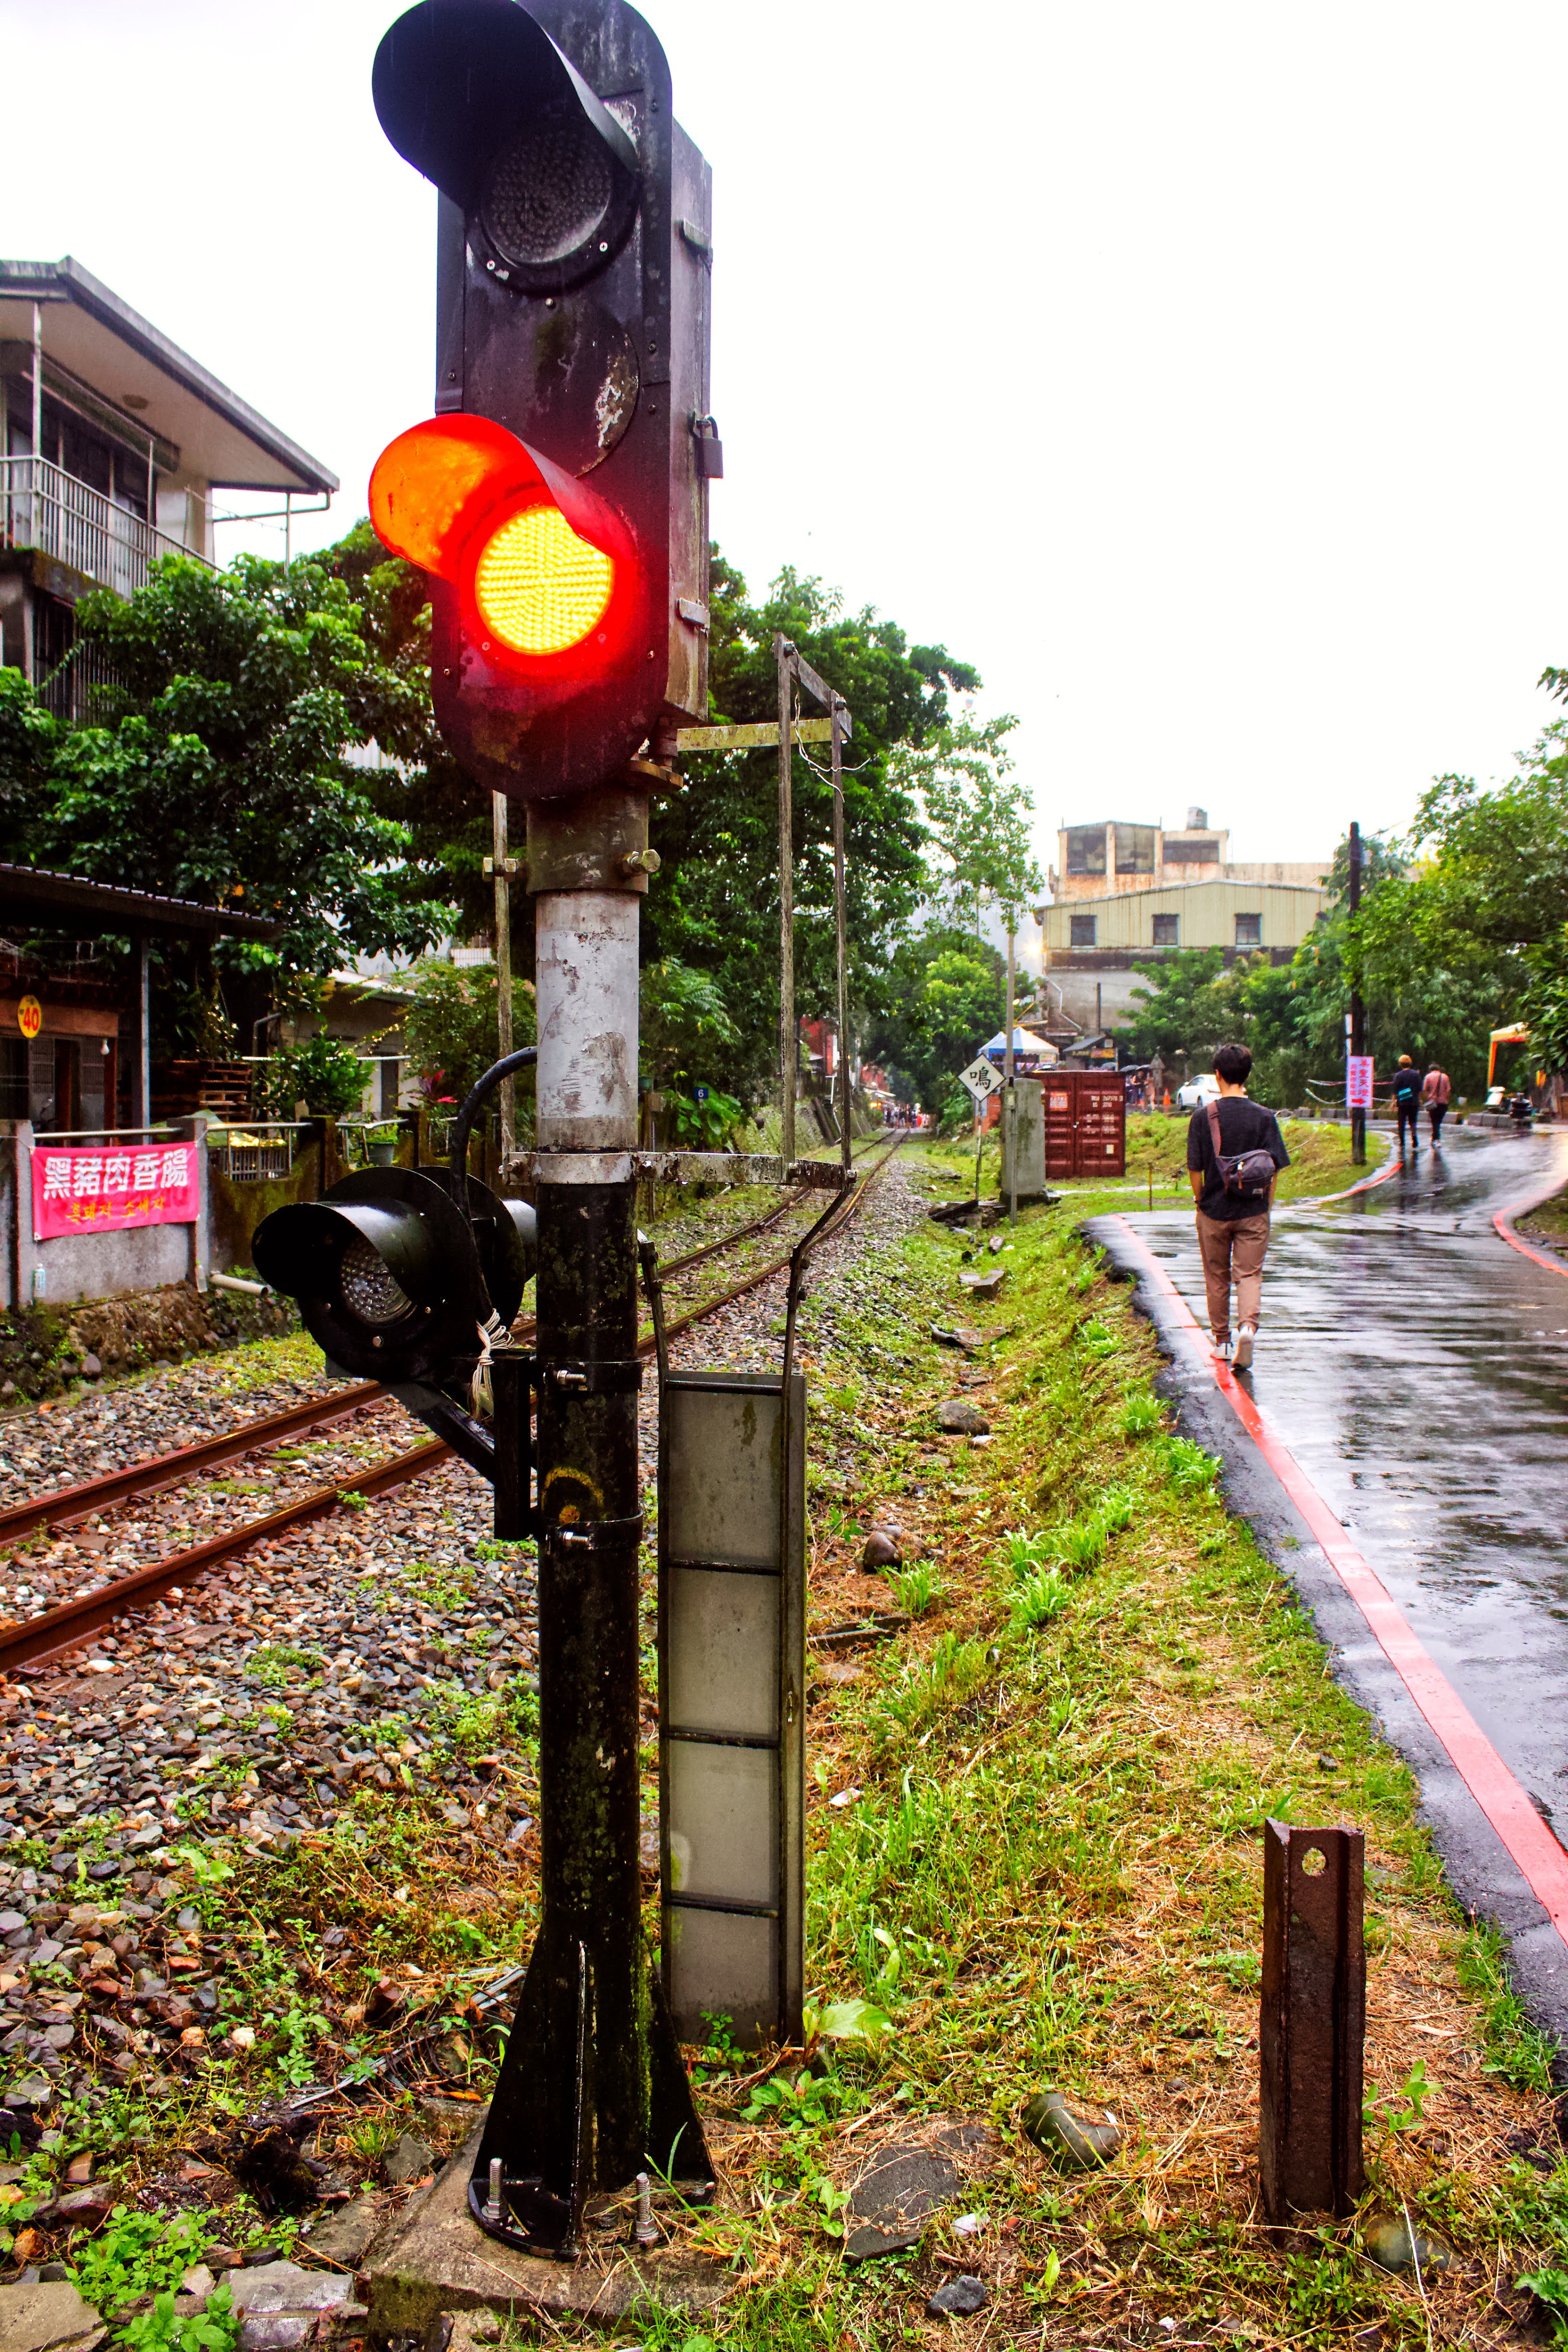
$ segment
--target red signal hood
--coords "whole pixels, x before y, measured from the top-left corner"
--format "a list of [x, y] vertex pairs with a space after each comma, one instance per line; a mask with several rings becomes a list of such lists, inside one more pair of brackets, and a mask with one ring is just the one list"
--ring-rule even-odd
[[613, 658], [636, 601], [635, 564], [629, 533], [605, 500], [495, 422], [481, 415], [452, 415], [432, 418], [398, 436], [378, 459], [370, 482], [370, 518], [380, 540], [392, 551], [458, 589], [466, 625], [488, 654], [534, 671]]

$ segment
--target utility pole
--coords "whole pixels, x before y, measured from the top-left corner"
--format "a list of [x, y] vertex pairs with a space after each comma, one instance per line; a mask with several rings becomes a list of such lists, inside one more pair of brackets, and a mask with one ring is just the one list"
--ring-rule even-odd
[[[1352, 1057], [1364, 1055], [1364, 1005], [1360, 991], [1360, 950], [1359, 920], [1362, 877], [1362, 844], [1358, 822], [1352, 822], [1349, 831], [1349, 901], [1351, 929], [1351, 972], [1352, 985], [1350, 1002], [1349, 1050]], [[1351, 1109], [1352, 1164], [1362, 1167], [1366, 1161], [1366, 1111], [1361, 1108]]]
[[1009, 1225], [1016, 1227], [1016, 1171], [1017, 1129], [1014, 1046], [1016, 988], [1016, 926], [1010, 913], [1007, 927], [1006, 1019], [1004, 1066], [1004, 1116], [1006, 1123], [1005, 1136], [1009, 1187]]
[[774, 633], [779, 726], [780, 1042], [781, 1152], [786, 1170], [795, 1157], [795, 1105], [797, 1055], [794, 970], [792, 723], [794, 681], [788, 659], [794, 649], [781, 633]]
[[[510, 930], [510, 882], [514, 866], [508, 855], [508, 798], [502, 792], [492, 793], [492, 863], [494, 877], [494, 952], [498, 994], [498, 1057], [503, 1059], [513, 1052], [512, 978]], [[515, 1079], [509, 1076], [500, 1085], [500, 1170], [503, 1180], [516, 1148]]]

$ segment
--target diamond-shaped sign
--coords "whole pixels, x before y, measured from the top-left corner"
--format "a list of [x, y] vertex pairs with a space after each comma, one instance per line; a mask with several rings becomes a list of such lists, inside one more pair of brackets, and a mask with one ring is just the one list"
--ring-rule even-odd
[[984, 1100], [988, 1096], [1001, 1087], [1004, 1082], [1001, 1075], [993, 1063], [984, 1055], [980, 1055], [958, 1076], [960, 1082], [977, 1102]]

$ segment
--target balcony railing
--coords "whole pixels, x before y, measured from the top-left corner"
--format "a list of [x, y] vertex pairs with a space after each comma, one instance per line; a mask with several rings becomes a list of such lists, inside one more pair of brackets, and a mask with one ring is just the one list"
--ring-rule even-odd
[[47, 459], [16, 457], [0, 458], [0, 545], [37, 550], [125, 598], [144, 585], [153, 563], [171, 553], [203, 562], [206, 560]]

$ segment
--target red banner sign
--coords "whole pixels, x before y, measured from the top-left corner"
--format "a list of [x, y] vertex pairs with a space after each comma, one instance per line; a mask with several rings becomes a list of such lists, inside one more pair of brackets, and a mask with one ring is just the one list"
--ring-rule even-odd
[[142, 1148], [68, 1150], [36, 1144], [31, 1150], [34, 1238], [40, 1241], [75, 1234], [195, 1221], [199, 1213], [198, 1143], [188, 1143]]

